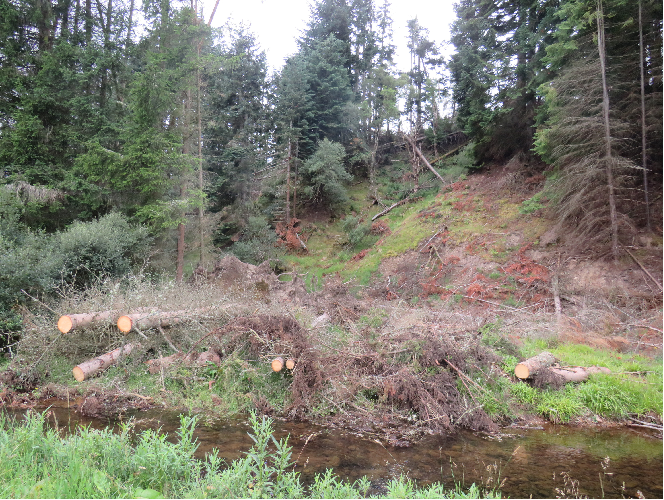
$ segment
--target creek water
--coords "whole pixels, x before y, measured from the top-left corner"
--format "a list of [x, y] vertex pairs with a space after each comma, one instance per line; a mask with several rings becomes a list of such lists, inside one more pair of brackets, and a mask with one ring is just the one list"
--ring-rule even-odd
[[[289, 436], [296, 471], [300, 471], [304, 484], [312, 481], [315, 474], [332, 468], [339, 477], [350, 482], [365, 476], [372, 482], [371, 494], [384, 492], [388, 481], [403, 474], [416, 481], [420, 487], [438, 481], [451, 488], [457, 481], [468, 486], [473, 483], [490, 486], [502, 481], [502, 497], [521, 498], [554, 498], [561, 495], [555, 490], [565, 488], [564, 472], [578, 484], [578, 494], [592, 498], [613, 498], [638, 497], [638, 490], [647, 498], [663, 499], [663, 449], [662, 440], [643, 431], [626, 428], [605, 430], [549, 425], [541, 429], [504, 429], [501, 435], [489, 437], [468, 432], [446, 437], [433, 435], [407, 448], [386, 447], [378, 442], [336, 429], [328, 429], [310, 424], [275, 421], [275, 438]], [[200, 458], [214, 449], [227, 461], [241, 457], [253, 444], [247, 433], [251, 429], [245, 420], [199, 421], [195, 435], [199, 445], [196, 455]], [[153, 427], [173, 436], [179, 424], [178, 413], [150, 410], [133, 414], [137, 431]], [[73, 429], [80, 425], [102, 428], [117, 425], [117, 421], [85, 418], [70, 410], [53, 406], [50, 422], [57, 420], [58, 426]]]

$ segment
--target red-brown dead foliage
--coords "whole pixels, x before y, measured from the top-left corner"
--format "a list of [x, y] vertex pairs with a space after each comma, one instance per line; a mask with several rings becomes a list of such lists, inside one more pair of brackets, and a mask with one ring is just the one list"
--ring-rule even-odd
[[299, 226], [300, 220], [296, 218], [293, 218], [286, 223], [279, 221], [276, 226], [275, 231], [279, 239], [278, 239], [276, 244], [279, 246], [285, 246], [289, 252], [299, 252], [304, 250], [301, 241], [299, 240], [306, 241], [306, 237], [303, 235], [298, 238], [303, 229]]
[[370, 249], [366, 249], [361, 251], [350, 259], [353, 261], [358, 261], [362, 259], [369, 253]]
[[[235, 318], [226, 325], [208, 334], [216, 338], [219, 346], [212, 346], [218, 353], [231, 352], [246, 346], [251, 354], [256, 355], [268, 352], [281, 352], [296, 360], [291, 387], [292, 403], [285, 411], [290, 418], [302, 418], [307, 411], [312, 395], [321, 388], [323, 381], [323, 375], [317, 353], [312, 347], [306, 332], [295, 319], [285, 316], [260, 315], [256, 316]], [[232, 335], [229, 340], [225, 340], [228, 335]]]
[[370, 231], [372, 235], [384, 235], [386, 236], [392, 233], [387, 223], [383, 220], [377, 220], [372, 223]]

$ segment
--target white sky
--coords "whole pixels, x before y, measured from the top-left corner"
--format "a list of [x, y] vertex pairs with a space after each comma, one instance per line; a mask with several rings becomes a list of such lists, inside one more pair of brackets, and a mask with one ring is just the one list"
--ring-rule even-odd
[[[304, 29], [309, 18], [311, 0], [220, 0], [212, 25], [217, 26], [224, 24], [229, 17], [235, 21], [244, 21], [257, 37], [268, 58], [268, 62], [273, 69], [278, 70], [283, 66], [284, 59], [297, 51], [296, 40]], [[420, 25], [428, 29], [431, 40], [441, 46], [443, 53], [448, 55], [452, 52], [447, 44], [449, 40], [449, 26], [455, 18], [454, 9], [455, 0], [391, 0], [390, 15], [393, 21], [393, 43], [398, 48], [395, 61], [399, 70], [408, 70], [409, 59], [406, 43], [407, 30], [406, 25], [408, 20], [417, 17]], [[216, 0], [198, 0], [203, 4], [204, 16], [207, 22]], [[377, 0], [377, 5], [382, 5], [382, 0]]]

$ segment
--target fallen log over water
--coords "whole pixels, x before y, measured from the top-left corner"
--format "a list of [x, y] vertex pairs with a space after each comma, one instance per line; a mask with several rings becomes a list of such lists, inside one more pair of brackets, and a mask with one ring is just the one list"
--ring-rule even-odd
[[126, 344], [126, 345], [104, 354], [96, 358], [91, 359], [80, 364], [73, 368], [72, 372], [74, 377], [77, 381], [81, 382], [104, 370], [110, 366], [114, 365], [122, 355], [129, 355], [133, 349], [140, 346], [140, 344]]

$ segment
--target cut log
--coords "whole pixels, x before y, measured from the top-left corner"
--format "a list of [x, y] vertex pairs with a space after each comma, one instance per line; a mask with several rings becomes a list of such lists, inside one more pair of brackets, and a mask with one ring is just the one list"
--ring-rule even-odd
[[80, 364], [72, 369], [74, 377], [77, 381], [81, 382], [104, 370], [110, 366], [114, 365], [122, 355], [128, 355], [135, 348], [140, 346], [140, 344], [126, 344], [126, 345], [104, 354], [96, 358], [91, 359]]
[[120, 311], [103, 311], [84, 314], [73, 314], [60, 316], [57, 325], [58, 328], [61, 333], [66, 334], [78, 328], [93, 324], [104, 324], [113, 325], [117, 320]]
[[284, 360], [282, 357], [278, 357], [272, 360], [271, 366], [274, 372], [279, 372], [283, 369], [284, 365]]
[[597, 373], [611, 373], [610, 369], [603, 367], [592, 366], [587, 368], [581, 367], [549, 367], [548, 370], [564, 378], [566, 382], [582, 382], [588, 379], [590, 374]]
[[521, 379], [526, 379], [531, 377], [539, 371], [553, 365], [556, 361], [554, 356], [549, 352], [545, 351], [535, 356], [530, 358], [516, 365], [515, 370], [515, 375]]
[[286, 361], [286, 368], [289, 370], [293, 370], [295, 366], [296, 362], [294, 359], [290, 358]]
[[141, 330], [150, 328], [171, 326], [184, 320], [186, 316], [191, 316], [191, 313], [184, 311], [169, 312], [155, 311], [149, 312], [142, 312], [119, 317], [117, 321], [117, 326], [120, 331], [126, 334], [130, 332], [135, 327]]

